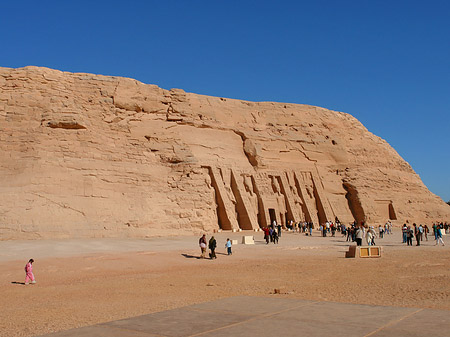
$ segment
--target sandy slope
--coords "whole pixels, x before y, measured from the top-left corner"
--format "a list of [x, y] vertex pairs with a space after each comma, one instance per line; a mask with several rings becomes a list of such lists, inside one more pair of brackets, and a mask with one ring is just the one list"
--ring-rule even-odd
[[[64, 245], [64, 241], [40, 243], [36, 241], [16, 243], [20, 249], [13, 250], [13, 242], [0, 242], [0, 280], [2, 292], [0, 298], [0, 336], [30, 336], [169, 309], [229, 296], [242, 295], [275, 296], [367, 304], [421, 307], [450, 310], [450, 242], [444, 247], [435, 247], [433, 241], [426, 242], [420, 247], [406, 247], [398, 243], [400, 238], [398, 233], [377, 242], [384, 244], [383, 258], [379, 259], [343, 259], [346, 243], [340, 238], [307, 237], [297, 234], [285, 233], [279, 245], [266, 245], [259, 241], [255, 246], [235, 245], [233, 257], [224, 255], [223, 244], [227, 235], [238, 238], [239, 234], [218, 234], [219, 252], [217, 260], [199, 260], [195, 237], [153, 239], [148, 241], [130, 240], [106, 240], [93, 248], [80, 241], [78, 246], [73, 240]], [[14, 283], [24, 281], [23, 265], [32, 251], [37, 256], [34, 268], [38, 283], [32, 287]], [[284, 295], [273, 295], [274, 288], [283, 288]], [[261, 240], [259, 232], [256, 238]]]

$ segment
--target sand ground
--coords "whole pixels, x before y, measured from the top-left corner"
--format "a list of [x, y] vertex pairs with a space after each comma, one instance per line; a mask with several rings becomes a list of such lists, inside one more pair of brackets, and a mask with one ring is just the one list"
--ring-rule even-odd
[[[0, 280], [2, 292], [0, 298], [0, 336], [32, 336], [155, 312], [237, 295], [278, 296], [292, 298], [353, 303], [442, 309], [450, 311], [450, 247], [449, 236], [443, 237], [448, 245], [435, 247], [432, 238], [418, 247], [407, 247], [401, 243], [401, 235], [398, 229], [395, 233], [377, 241], [383, 248], [383, 257], [376, 259], [345, 259], [344, 254], [348, 245], [341, 236], [324, 238], [317, 236], [309, 237], [295, 233], [283, 233], [279, 245], [264, 244], [261, 233], [219, 233], [215, 235], [218, 242], [218, 258], [214, 260], [199, 260], [198, 237], [181, 237], [138, 239], [117, 239], [6, 241], [0, 242]], [[244, 235], [255, 235], [256, 245], [234, 245], [232, 257], [225, 255], [225, 238], [239, 239]], [[37, 285], [24, 286], [24, 265], [29, 258], [35, 258], [34, 269]], [[275, 288], [281, 289], [283, 294], [273, 294]]]

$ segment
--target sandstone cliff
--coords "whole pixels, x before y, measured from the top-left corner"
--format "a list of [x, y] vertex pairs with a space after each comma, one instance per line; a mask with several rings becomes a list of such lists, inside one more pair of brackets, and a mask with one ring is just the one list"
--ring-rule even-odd
[[50, 237], [99, 237], [185, 234], [202, 231], [256, 229], [275, 219], [280, 222], [310, 220], [316, 224], [337, 217], [343, 222], [367, 220], [371, 224], [384, 223], [390, 218], [394, 223], [409, 221], [429, 223], [436, 220], [450, 220], [450, 207], [426, 188], [417, 174], [385, 141], [372, 134], [357, 120], [350, 115], [312, 106], [264, 102], [252, 102], [191, 94], [179, 89], [166, 90], [131, 79], [84, 74], [74, 74], [43, 68], [27, 67], [19, 69], [0, 68], [0, 238], [5, 239]]

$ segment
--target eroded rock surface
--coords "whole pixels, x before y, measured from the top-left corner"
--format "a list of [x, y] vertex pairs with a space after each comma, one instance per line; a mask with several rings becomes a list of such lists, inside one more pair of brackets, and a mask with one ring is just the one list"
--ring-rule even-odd
[[200, 231], [254, 229], [264, 226], [274, 219], [280, 222], [310, 220], [317, 224], [337, 217], [343, 222], [366, 220], [370, 223], [401, 222], [428, 222], [450, 219], [450, 207], [426, 188], [417, 174], [385, 141], [369, 132], [360, 122], [350, 115], [313, 106], [264, 102], [251, 102], [192, 94], [179, 89], [166, 90], [131, 79], [84, 74], [74, 74], [43, 68], [27, 67], [19, 69], [0, 68], [0, 235], [2, 239], [50, 237], [65, 237], [138, 236], [184, 234]]

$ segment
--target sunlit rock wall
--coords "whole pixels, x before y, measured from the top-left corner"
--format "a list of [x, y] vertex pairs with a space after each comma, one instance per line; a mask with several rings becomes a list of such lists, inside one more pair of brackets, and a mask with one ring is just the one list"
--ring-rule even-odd
[[346, 223], [356, 220], [370, 223], [427, 222], [450, 219], [450, 207], [426, 188], [417, 174], [385, 141], [369, 132], [363, 125], [350, 115], [312, 106], [264, 102], [258, 103], [192, 94], [179, 89], [166, 90], [131, 79], [84, 74], [72, 74], [44, 68], [27, 67], [20, 69], [0, 68], [0, 239], [13, 239], [51, 237], [136, 237], [197, 233], [202, 231], [259, 229], [272, 221], [312, 221], [316, 224], [337, 218]]

